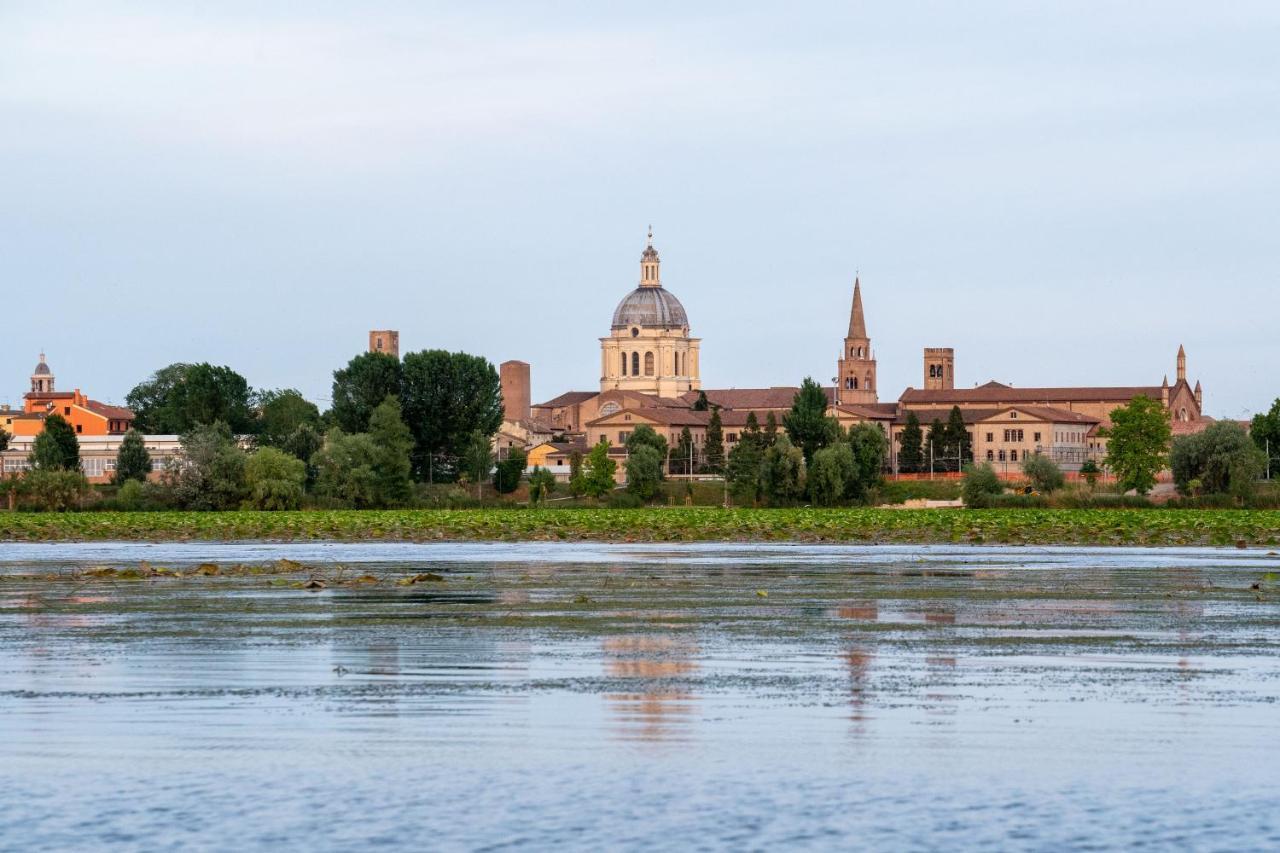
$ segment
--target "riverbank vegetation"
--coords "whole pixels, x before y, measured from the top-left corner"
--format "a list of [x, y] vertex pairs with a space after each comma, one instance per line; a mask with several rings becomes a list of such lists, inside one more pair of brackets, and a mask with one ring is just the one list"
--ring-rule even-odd
[[346, 540], [432, 541], [441, 540], [657, 542], [669, 541], [765, 541], [901, 543], [1008, 543], [1015, 544], [1280, 546], [1280, 512], [1251, 510], [1205, 510], [1192, 512], [1164, 509], [999, 509], [977, 510], [860, 508], [728, 509], [684, 506], [636, 509], [518, 509], [253, 512], [144, 512], [0, 513], [0, 541]]

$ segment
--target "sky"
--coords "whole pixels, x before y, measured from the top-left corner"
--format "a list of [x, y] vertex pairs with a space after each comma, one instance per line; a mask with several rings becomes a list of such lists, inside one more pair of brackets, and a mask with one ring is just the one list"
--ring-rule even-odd
[[6, 333], [0, 352], [0, 400], [18, 404], [42, 349], [64, 388], [116, 403], [155, 370], [174, 361], [227, 363], [258, 388], [296, 388], [325, 408], [333, 371], [365, 347], [369, 328], [399, 328], [403, 351], [438, 348], [531, 362], [534, 401], [599, 386], [599, 346], [616, 304], [637, 284], [646, 228], [652, 223], [666, 285], [687, 307], [706, 387], [766, 387], [834, 376], [856, 273], [861, 277], [883, 402], [922, 382], [922, 347], [955, 347], [958, 385], [1153, 385], [1174, 372], [1179, 343], [1211, 416], [1242, 418], [1280, 397], [1277, 276], [1280, 212], [1280, 4], [1270, 3], [446, 3], [73, 3], [0, 1], [0, 265]]

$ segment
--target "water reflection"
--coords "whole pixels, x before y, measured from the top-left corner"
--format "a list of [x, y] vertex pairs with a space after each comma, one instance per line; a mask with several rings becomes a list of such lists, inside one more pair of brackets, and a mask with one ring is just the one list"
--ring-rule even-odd
[[[601, 644], [605, 675], [610, 679], [623, 681], [624, 690], [605, 693], [604, 698], [614, 720], [616, 737], [625, 740], [639, 740], [653, 743], [687, 739], [696, 713], [696, 697], [689, 688], [690, 678], [699, 671], [698, 647], [692, 640], [662, 635], [637, 634], [604, 638]], [[632, 685], [639, 689], [624, 689]]]

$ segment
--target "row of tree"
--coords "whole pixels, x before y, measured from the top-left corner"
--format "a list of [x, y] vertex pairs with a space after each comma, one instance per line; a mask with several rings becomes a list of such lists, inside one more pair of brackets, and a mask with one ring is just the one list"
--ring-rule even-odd
[[409, 353], [402, 360], [385, 353], [363, 353], [333, 374], [332, 407], [323, 414], [295, 389], [254, 391], [243, 376], [226, 366], [177, 363], [161, 369], [131, 391], [126, 400], [135, 413], [134, 427], [143, 432], [185, 435], [201, 427], [221, 422], [236, 436], [250, 436], [257, 446], [279, 449], [306, 463], [326, 444], [326, 433], [336, 429], [345, 437], [369, 433], [373, 414], [389, 397], [396, 400], [411, 436], [410, 469], [414, 480], [450, 483], [464, 472], [478, 433], [487, 443], [501, 424], [503, 414], [500, 381], [495, 367], [482, 357], [438, 350]]

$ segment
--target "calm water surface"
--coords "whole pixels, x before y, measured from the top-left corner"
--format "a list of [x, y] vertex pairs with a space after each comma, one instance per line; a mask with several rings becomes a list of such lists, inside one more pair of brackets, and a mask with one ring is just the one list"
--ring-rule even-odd
[[[0, 849], [508, 849], [1025, 848], [1276, 849], [1280, 834], [1280, 557], [1262, 551], [933, 547], [261, 544], [0, 544]], [[282, 557], [306, 564], [298, 574], [71, 581], [70, 572], [89, 567], [267, 564]], [[321, 591], [292, 586], [312, 574], [326, 579]], [[395, 582], [425, 571], [443, 578], [405, 586]]]

